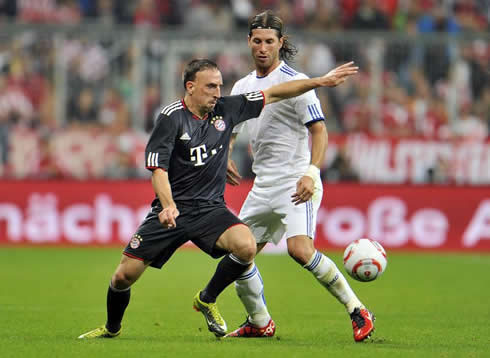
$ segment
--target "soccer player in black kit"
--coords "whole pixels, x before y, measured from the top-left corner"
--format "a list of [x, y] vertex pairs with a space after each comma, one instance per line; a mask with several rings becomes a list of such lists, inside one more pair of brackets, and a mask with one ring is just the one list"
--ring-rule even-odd
[[161, 268], [177, 249], [189, 240], [213, 258], [224, 256], [218, 264], [215, 273], [204, 289], [198, 292], [194, 298], [193, 307], [204, 315], [209, 330], [219, 337], [225, 336], [227, 327], [217, 308], [216, 300], [219, 294], [246, 270], [256, 255], [256, 242], [247, 226], [226, 208], [224, 197], [229, 142], [235, 125], [248, 119], [258, 117], [264, 105], [297, 96], [317, 87], [338, 85], [357, 72], [357, 68], [351, 62], [338, 67], [321, 77], [287, 82], [264, 90], [235, 96], [221, 97], [222, 76], [215, 63], [206, 59], [192, 60], [186, 67], [183, 76], [185, 91], [184, 98], [163, 108], [145, 150], [146, 167], [153, 172], [151, 180], [156, 195], [150, 211], [129, 242], [113, 275], [107, 293], [107, 320], [105, 325], [83, 334], [78, 338], [111, 338], [120, 335], [122, 319], [130, 298], [130, 287], [143, 273], [148, 266]]

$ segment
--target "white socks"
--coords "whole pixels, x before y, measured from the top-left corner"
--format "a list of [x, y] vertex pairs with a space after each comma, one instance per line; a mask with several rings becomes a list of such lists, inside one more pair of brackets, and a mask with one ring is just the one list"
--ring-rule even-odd
[[346, 279], [338, 269], [333, 261], [318, 251], [315, 251], [308, 263], [303, 267], [311, 272], [318, 281], [340, 302], [345, 305], [348, 313], [352, 313], [356, 307], [365, 308], [351, 289]]
[[[308, 263], [303, 267], [311, 272], [320, 283], [340, 302], [345, 305], [346, 309], [349, 314], [353, 312], [356, 307], [365, 308], [353, 292], [346, 279], [338, 269], [334, 262], [320, 252], [315, 251]], [[271, 317], [267, 309], [264, 294], [264, 285], [258, 269], [254, 262], [251, 268], [244, 272], [235, 282], [235, 286], [237, 294], [245, 307], [249, 317], [249, 321], [257, 327], [265, 327], [269, 322]]]
[[247, 312], [249, 315], [249, 321], [257, 327], [264, 327], [270, 322], [271, 317], [267, 309], [265, 299], [263, 294], [264, 288], [263, 282], [257, 267], [254, 262], [251, 268], [244, 272], [235, 282], [235, 286], [237, 294], [245, 307]]

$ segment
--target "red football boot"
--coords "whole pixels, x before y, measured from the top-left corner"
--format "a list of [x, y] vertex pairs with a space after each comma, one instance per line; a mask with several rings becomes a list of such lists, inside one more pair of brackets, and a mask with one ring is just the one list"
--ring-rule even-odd
[[232, 332], [228, 333], [225, 337], [238, 337], [249, 338], [256, 337], [254, 338], [270, 337], [274, 336], [276, 328], [274, 321], [271, 318], [267, 325], [261, 328], [257, 327], [249, 322], [248, 316], [247, 319], [239, 328]]
[[366, 309], [355, 308], [355, 309], [350, 315], [352, 322], [354, 341], [359, 342], [369, 338], [374, 330], [374, 326], [375, 316], [371, 312]]

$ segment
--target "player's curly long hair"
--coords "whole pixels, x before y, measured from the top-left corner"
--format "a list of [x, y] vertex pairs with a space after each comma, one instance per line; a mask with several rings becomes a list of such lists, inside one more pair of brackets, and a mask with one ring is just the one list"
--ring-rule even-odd
[[249, 24], [249, 36], [251, 36], [254, 29], [275, 29], [279, 38], [283, 37], [283, 45], [279, 51], [279, 55], [281, 59], [286, 60], [293, 60], [298, 51], [295, 45], [290, 42], [288, 36], [284, 34], [284, 25], [282, 19], [278, 16], [271, 10], [267, 10], [263, 12], [256, 15], [250, 19]]

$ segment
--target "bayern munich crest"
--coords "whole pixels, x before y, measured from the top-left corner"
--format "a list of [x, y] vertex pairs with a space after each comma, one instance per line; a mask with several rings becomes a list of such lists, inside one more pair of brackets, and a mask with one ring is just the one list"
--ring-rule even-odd
[[214, 123], [215, 128], [219, 131], [224, 131], [226, 128], [226, 123], [221, 119], [217, 119]]
[[140, 246], [140, 242], [143, 240], [140, 235], [136, 234], [131, 238], [130, 245], [130, 247], [133, 249], [135, 249], [139, 247]]

